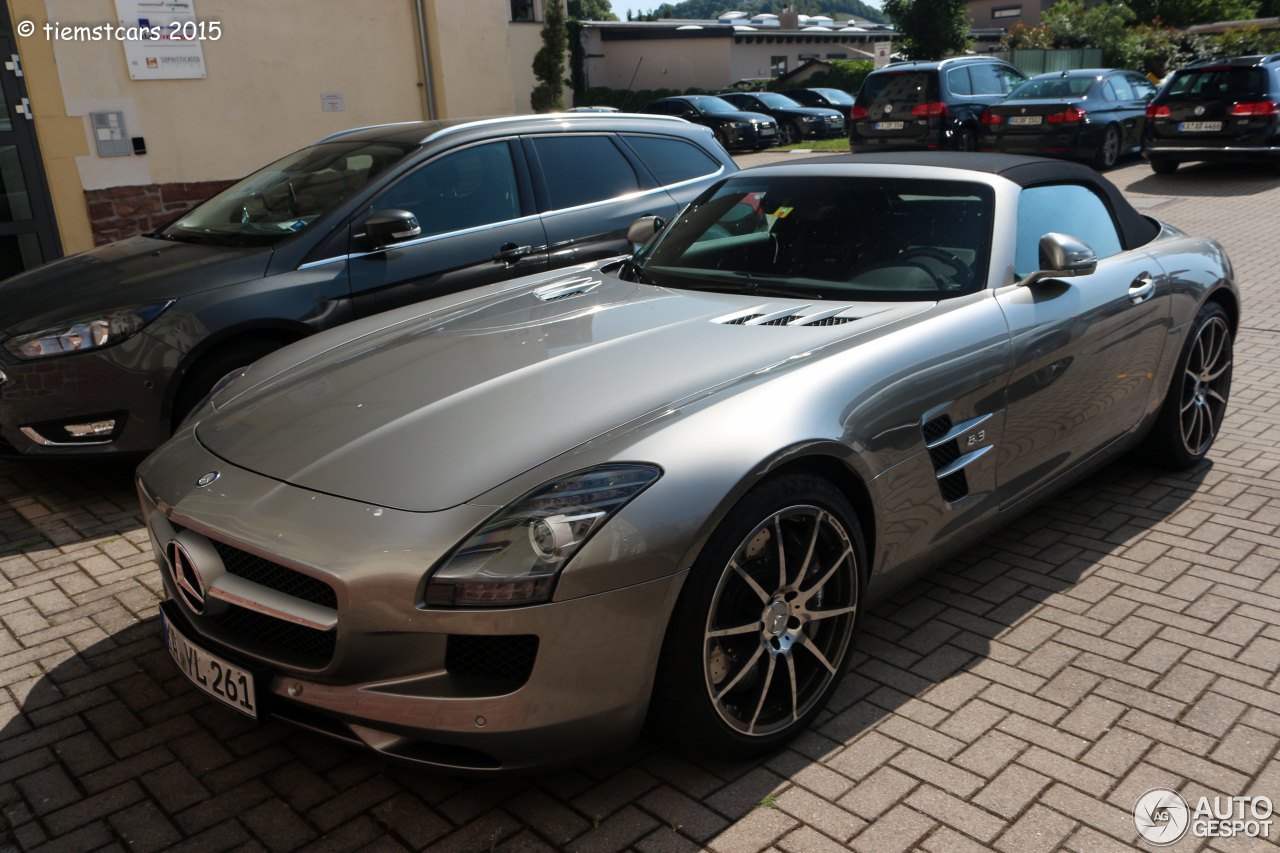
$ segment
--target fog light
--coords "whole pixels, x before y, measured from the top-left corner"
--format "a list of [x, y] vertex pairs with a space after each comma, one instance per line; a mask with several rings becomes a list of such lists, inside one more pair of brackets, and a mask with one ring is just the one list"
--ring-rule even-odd
[[20, 428], [21, 432], [38, 445], [48, 446], [100, 445], [109, 443], [118, 438], [123, 428], [127, 413], [121, 412], [85, 414], [77, 418], [60, 420], [27, 425]]
[[114, 430], [116, 422], [114, 419], [108, 419], [79, 424], [69, 424], [64, 426], [65, 431], [73, 438], [81, 439], [87, 437], [95, 437], [109, 434]]

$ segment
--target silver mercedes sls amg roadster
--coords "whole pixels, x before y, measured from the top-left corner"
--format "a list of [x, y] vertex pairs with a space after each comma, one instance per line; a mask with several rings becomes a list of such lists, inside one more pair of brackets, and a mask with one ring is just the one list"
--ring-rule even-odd
[[1170, 467], [1195, 465], [1211, 447], [1227, 406], [1239, 303], [1230, 263], [1219, 245], [1138, 214], [1110, 183], [1082, 165], [1000, 155], [922, 153], [815, 159], [739, 172], [711, 187], [666, 227], [648, 217], [632, 226], [636, 255], [486, 287], [366, 319], [294, 344], [225, 378], [180, 431], [140, 466], [137, 485], [166, 588], [161, 617], [167, 645], [181, 671], [212, 698], [254, 718], [275, 717], [408, 761], [465, 772], [512, 771], [574, 761], [626, 745], [647, 719], [703, 753], [742, 757], [763, 754], [805, 729], [841, 680], [865, 606], [1087, 472], [1136, 446]]

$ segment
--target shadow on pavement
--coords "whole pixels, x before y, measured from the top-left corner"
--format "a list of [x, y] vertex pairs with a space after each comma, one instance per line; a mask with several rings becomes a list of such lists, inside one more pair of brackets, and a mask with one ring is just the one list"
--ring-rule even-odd
[[1280, 172], [1274, 166], [1254, 164], [1191, 163], [1182, 165], [1174, 174], [1160, 175], [1152, 172], [1135, 181], [1119, 184], [1122, 190], [1135, 193], [1189, 197], [1233, 197], [1254, 195], [1274, 190], [1280, 183]]

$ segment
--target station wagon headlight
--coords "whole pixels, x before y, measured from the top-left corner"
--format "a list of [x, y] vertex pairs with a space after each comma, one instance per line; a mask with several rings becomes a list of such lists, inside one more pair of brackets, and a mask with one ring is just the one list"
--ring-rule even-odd
[[5, 348], [15, 357], [26, 360], [55, 356], [113, 345], [134, 335], [157, 317], [172, 304], [173, 299], [146, 305], [124, 308], [79, 318], [38, 332], [17, 336], [5, 342]]
[[617, 511], [660, 477], [661, 471], [656, 466], [633, 464], [605, 465], [550, 482], [525, 495], [492, 518], [445, 559], [441, 567], [427, 577], [422, 601], [425, 606], [458, 606], [475, 607], [521, 605], [548, 599], [559, 572], [579, 549]]

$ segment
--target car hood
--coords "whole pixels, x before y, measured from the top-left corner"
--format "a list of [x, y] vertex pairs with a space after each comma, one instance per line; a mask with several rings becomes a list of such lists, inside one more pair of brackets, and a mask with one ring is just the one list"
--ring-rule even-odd
[[[563, 280], [468, 303], [440, 301], [444, 306], [322, 351], [247, 390], [198, 423], [195, 435], [204, 446], [230, 463], [291, 484], [368, 503], [412, 511], [437, 511], [461, 504], [597, 436], [689, 396], [886, 322], [893, 316], [925, 310], [930, 304], [848, 306], [863, 320], [837, 325], [802, 327], [726, 324], [725, 320], [782, 305], [800, 307], [804, 302], [767, 303], [756, 297], [672, 290], [632, 283], [596, 271], [578, 279], [589, 291], [546, 301], [549, 290], [565, 286]], [[837, 307], [823, 302], [806, 311]]]
[[820, 117], [825, 118], [831, 116], [841, 116], [840, 110], [824, 107], [780, 107], [773, 110], [775, 113], [792, 116]]
[[170, 299], [265, 275], [272, 251], [268, 248], [245, 249], [187, 243], [138, 236], [67, 257], [0, 281], [0, 303], [3, 307], [2, 330], [10, 335], [37, 331], [51, 325], [98, 312]]
[[747, 121], [759, 123], [772, 123], [776, 120], [771, 116], [755, 112], [741, 111], [729, 113], [720, 113], [708, 114], [710, 118], [717, 119], [723, 121], [743, 122]]

